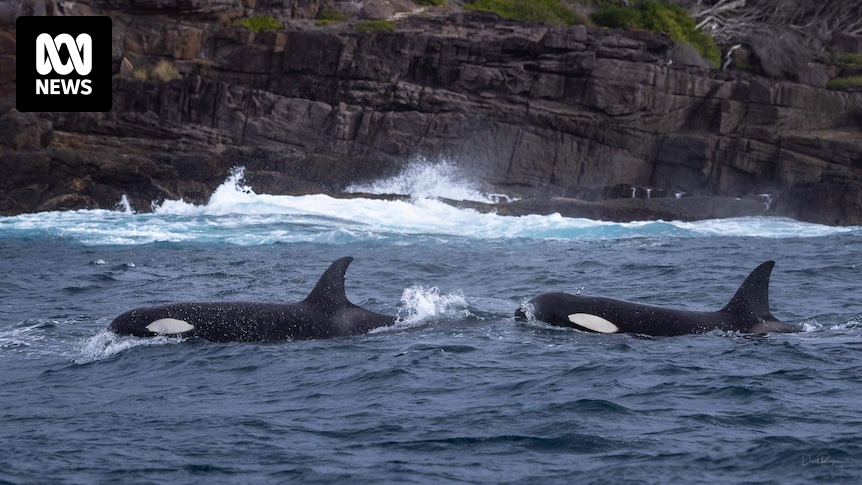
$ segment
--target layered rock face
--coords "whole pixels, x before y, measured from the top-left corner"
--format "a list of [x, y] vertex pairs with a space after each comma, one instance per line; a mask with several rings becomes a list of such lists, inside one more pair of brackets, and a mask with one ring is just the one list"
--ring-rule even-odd
[[[415, 157], [451, 160], [490, 191], [538, 200], [519, 206], [537, 212], [563, 207], [562, 212], [620, 219], [716, 217], [766, 213], [831, 224], [862, 224], [862, 92], [843, 92], [766, 79], [742, 72], [709, 71], [696, 58], [661, 35], [644, 32], [519, 24], [488, 14], [439, 11], [400, 18], [394, 31], [360, 32], [351, 21], [320, 27], [309, 19], [331, 4], [314, 1], [156, 1], [76, 3], [77, 13], [106, 13], [114, 18], [114, 102], [110, 113], [42, 113], [35, 117], [11, 111], [3, 118], [25, 135], [0, 137], [0, 212], [11, 214], [34, 210], [112, 206], [126, 193], [137, 210], [146, 210], [154, 199], [181, 198], [202, 203], [233, 166], [245, 166], [253, 188], [272, 193], [337, 192], [349, 183], [392, 175]], [[254, 34], [228, 20], [253, 11], [283, 19], [286, 28]], [[176, 75], [144, 78], [163, 58], [169, 60]], [[648, 193], [669, 198], [662, 202], [607, 202]], [[560, 202], [575, 197], [586, 203]], [[0, 63], [10, 55], [4, 46]]]

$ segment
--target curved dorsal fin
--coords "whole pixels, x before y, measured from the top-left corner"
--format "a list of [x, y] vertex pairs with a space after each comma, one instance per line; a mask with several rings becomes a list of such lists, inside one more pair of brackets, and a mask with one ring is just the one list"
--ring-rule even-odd
[[777, 320], [771, 313], [769, 306], [769, 283], [772, 270], [775, 265], [775, 261], [766, 261], [753, 270], [743, 283], [730, 301], [721, 311], [737, 314], [751, 315], [762, 321], [770, 321]]
[[344, 257], [333, 262], [320, 278], [315, 287], [304, 301], [328, 307], [339, 307], [351, 304], [347, 298], [344, 285], [345, 279], [345, 273], [348, 267], [353, 262], [353, 257]]

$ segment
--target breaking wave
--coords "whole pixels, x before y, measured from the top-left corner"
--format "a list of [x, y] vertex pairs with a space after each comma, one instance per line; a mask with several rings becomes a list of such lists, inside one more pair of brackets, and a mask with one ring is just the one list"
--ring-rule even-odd
[[487, 197], [470, 186], [461, 184], [451, 165], [439, 164], [432, 166], [418, 165], [393, 178], [365, 187], [352, 187], [373, 192], [406, 191], [415, 197], [410, 200], [386, 200], [363, 198], [342, 199], [325, 195], [283, 196], [256, 193], [243, 183], [243, 169], [237, 169], [212, 195], [207, 204], [197, 205], [181, 200], [164, 201], [148, 214], [133, 213], [124, 203], [116, 211], [96, 210], [39, 213], [0, 218], [0, 237], [55, 237], [71, 239], [86, 245], [136, 245], [163, 242], [195, 242], [246, 245], [301, 242], [347, 244], [367, 241], [399, 244], [519, 238], [593, 241], [646, 237], [718, 237], [803, 238], [862, 233], [861, 227], [835, 227], [806, 223], [784, 218], [755, 217], [687, 222], [654, 221], [619, 223], [549, 215], [504, 216], [454, 207], [429, 195], [475, 200]]

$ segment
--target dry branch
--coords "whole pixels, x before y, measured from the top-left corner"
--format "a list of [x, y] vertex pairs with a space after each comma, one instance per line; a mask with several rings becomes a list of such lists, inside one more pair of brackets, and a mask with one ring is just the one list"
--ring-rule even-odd
[[707, 30], [720, 41], [727, 42], [743, 39], [746, 34], [766, 26], [791, 29], [799, 33], [810, 42], [822, 42], [839, 32], [855, 35], [862, 35], [862, 1], [856, 0], [697, 0], [690, 11], [700, 27]]

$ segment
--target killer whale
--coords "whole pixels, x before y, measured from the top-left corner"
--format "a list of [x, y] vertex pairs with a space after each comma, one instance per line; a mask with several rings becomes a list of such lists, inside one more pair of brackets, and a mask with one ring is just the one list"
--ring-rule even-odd
[[744, 281], [728, 304], [720, 310], [713, 312], [701, 312], [652, 306], [607, 298], [574, 295], [560, 292], [541, 294], [518, 308], [514, 314], [517, 319], [534, 319], [553, 325], [600, 333], [630, 333], [654, 336], [671, 336], [709, 332], [715, 330], [758, 334], [774, 332], [782, 333], [797, 332], [802, 330], [777, 320], [771, 313], [768, 300], [769, 281], [775, 261], [767, 261], [758, 266]]
[[145, 337], [163, 335], [183, 337], [199, 337], [216, 342], [252, 342], [256, 341], [321, 339], [361, 334], [376, 328], [395, 324], [395, 318], [366, 310], [349, 302], [345, 292], [345, 273], [354, 258], [344, 257], [332, 263], [322, 275], [314, 288], [305, 300], [291, 304], [256, 302], [224, 302], [178, 303], [133, 309], [118, 316], [110, 323], [108, 330], [118, 334]]

